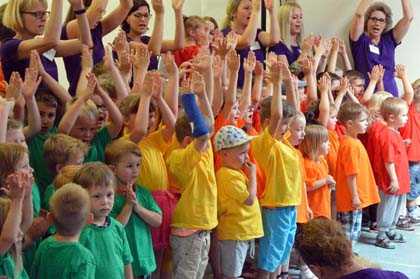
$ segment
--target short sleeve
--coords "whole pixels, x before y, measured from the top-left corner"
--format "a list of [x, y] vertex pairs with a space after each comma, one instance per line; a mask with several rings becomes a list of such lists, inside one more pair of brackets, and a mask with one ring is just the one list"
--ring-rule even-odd
[[359, 158], [360, 156], [359, 151], [357, 147], [357, 144], [352, 142], [347, 142], [347, 144], [346, 144], [341, 147], [342, 149], [342, 158], [345, 158], [346, 162], [343, 162], [343, 171], [345, 175], [346, 176], [357, 175], [360, 171], [359, 167], [360, 168], [359, 164], [360, 160]]
[[186, 148], [174, 150], [169, 157], [167, 162], [169, 170], [174, 174], [182, 176], [190, 172], [198, 163], [201, 159], [201, 153], [195, 148], [195, 144], [193, 140], [193, 142], [189, 144]]
[[307, 186], [307, 188], [311, 188], [313, 187], [315, 182], [320, 179], [317, 174], [318, 174], [317, 170], [314, 167], [309, 161], [308, 163], [305, 159], [304, 166], [305, 174], [304, 176], [304, 180]]
[[77, 279], [95, 279], [95, 272], [96, 266], [94, 262], [92, 262], [88, 261], [78, 266], [78, 270], [74, 270], [72, 278]]
[[160, 127], [158, 130], [148, 135], [141, 143], [143, 146], [143, 144], [157, 148], [160, 152], [165, 153], [169, 147], [170, 146], [170, 142], [166, 142], [164, 138], [163, 131], [166, 128], [164, 127]]
[[120, 231], [123, 247], [123, 254], [122, 256], [124, 265], [127, 265], [133, 262], [133, 259], [129, 245], [125, 230], [124, 229], [121, 224]]
[[384, 163], [394, 163], [396, 158], [396, 153], [397, 151], [395, 147], [395, 137], [391, 137], [393, 136], [387, 131], [383, 136], [380, 145], [381, 150], [379, 151], [382, 153], [382, 157], [384, 161]]
[[98, 140], [103, 147], [106, 148], [104, 147], [112, 141], [111, 135], [110, 137], [109, 131], [107, 127], [103, 127], [105, 128], [100, 129], [97, 135], [98, 139]]

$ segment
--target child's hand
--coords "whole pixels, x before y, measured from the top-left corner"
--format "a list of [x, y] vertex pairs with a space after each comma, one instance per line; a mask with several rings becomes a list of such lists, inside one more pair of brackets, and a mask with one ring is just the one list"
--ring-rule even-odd
[[186, 0], [172, 0], [172, 8], [176, 11], [181, 11], [183, 7], [183, 5], [185, 1]]
[[151, 55], [148, 49], [148, 46], [142, 43], [133, 43], [133, 42], [130, 44], [131, 48], [131, 55], [134, 66], [137, 69], [147, 69], [149, 65]]
[[216, 39], [213, 45], [214, 54], [217, 56], [221, 57], [224, 60], [228, 52], [231, 48], [228, 44], [227, 38], [225, 38], [221, 37], [221, 38]]
[[223, 71], [224, 62], [221, 58], [220, 56], [215, 56], [213, 60], [214, 76], [215, 78], [220, 79], [222, 77]]
[[387, 190], [389, 190], [390, 193], [394, 194], [398, 192], [399, 190], [400, 189], [398, 180], [392, 180], [391, 179], [390, 184]]
[[191, 78], [184, 76], [181, 80], [180, 84], [179, 93], [181, 95], [187, 93], [191, 93]]
[[117, 63], [116, 63], [118, 68], [122, 74], [127, 75], [131, 73], [133, 63], [132, 58], [129, 51], [125, 50], [121, 50], [120, 52], [119, 50], [117, 54], [118, 58]]
[[35, 94], [42, 80], [41, 76], [38, 79], [38, 72], [36, 68], [28, 67], [30, 68], [26, 68], [25, 73], [25, 79], [22, 88], [22, 93], [25, 100], [29, 100], [34, 97]]
[[6, 87], [5, 97], [9, 100], [15, 100], [15, 101], [22, 97], [22, 90], [23, 82], [18, 72], [13, 72], [11, 75], [9, 82]]
[[256, 61], [255, 67], [254, 70], [254, 76], [263, 76], [264, 74], [264, 68], [263, 64], [260, 61]]
[[6, 177], [6, 184], [6, 189], [5, 189], [10, 199], [15, 200], [20, 200], [24, 199], [26, 182], [25, 183], [24, 178], [21, 173], [17, 172], [15, 172]]
[[401, 80], [406, 79], [408, 78], [406, 70], [406, 67], [404, 65], [400, 64], [398, 64], [397, 66], [396, 64], [395, 72], [395, 76], [399, 79]]
[[163, 58], [163, 62], [165, 66], [166, 72], [169, 74], [167, 75], [173, 76], [177, 74], [178, 74], [178, 68], [175, 62], [174, 56], [173, 56], [171, 52], [168, 52], [162, 55]]
[[339, 49], [339, 47], [340, 43], [338, 38], [335, 37], [330, 40], [331, 49], [332, 53], [334, 51], [338, 51]]
[[111, 48], [108, 45], [105, 49], [104, 62], [103, 61], [105, 69], [108, 69], [106, 70], [110, 71], [115, 68], [116, 68], [112, 54]]
[[256, 165], [249, 160], [249, 157], [243, 166], [243, 170], [245, 174], [248, 178], [255, 177], [256, 175]]
[[282, 73], [282, 64], [279, 62], [277, 62], [272, 65], [271, 64], [270, 72], [271, 80], [273, 83], [274, 84], [281, 82], [283, 78]]
[[368, 75], [370, 79], [371, 80], [376, 82], [380, 82], [383, 78], [384, 73], [385, 71], [382, 65], [378, 64], [380, 65], [377, 65], [373, 66], [372, 70]]
[[267, 56], [266, 61], [267, 68], [270, 68], [273, 64], [277, 62], [277, 55], [273, 52], [269, 52]]
[[237, 44], [239, 39], [239, 35], [233, 31], [230, 31], [226, 36], [226, 42], [228, 50], [232, 50], [236, 49]]
[[160, 79], [160, 76], [158, 72], [153, 72], [151, 71], [146, 73], [141, 91], [144, 96], [151, 97], [157, 93], [158, 88], [157, 79]]
[[343, 55], [346, 54], [347, 54], [347, 49], [345, 44], [343, 40], [339, 39], [339, 53]]
[[314, 217], [314, 215], [312, 210], [308, 205], [307, 210], [307, 216], [308, 220], [312, 220]]
[[35, 241], [39, 239], [45, 235], [48, 230], [48, 228], [52, 225], [48, 220], [46, 217], [38, 217], [34, 219], [32, 224], [28, 230], [27, 233], [31, 240]]
[[191, 91], [197, 95], [199, 97], [203, 97], [206, 91], [206, 88], [204, 78], [199, 72], [195, 71], [194, 71], [191, 76]]
[[334, 188], [336, 184], [336, 182], [334, 178], [330, 175], [328, 175], [325, 180], [326, 180], [326, 184], [331, 188]]
[[213, 65], [213, 59], [212, 55], [206, 54], [202, 54], [197, 56], [192, 60], [192, 66], [194, 70], [198, 71], [203, 74], [211, 70]]
[[318, 83], [318, 87], [320, 92], [328, 92], [331, 88], [331, 79], [328, 73], [325, 73], [320, 79]]
[[126, 34], [124, 31], [120, 31], [117, 35], [112, 43], [112, 49], [116, 52], [124, 50], [129, 51], [130, 51], [130, 46], [127, 39]]
[[345, 94], [349, 89], [350, 87], [350, 83], [347, 77], [342, 77], [340, 81], [340, 85], [338, 89], [339, 93]]
[[358, 195], [357, 195], [353, 197], [352, 200], [352, 205], [353, 209], [360, 209], [361, 207], [361, 203], [360, 199]]
[[129, 203], [130, 201], [130, 204], [135, 205], [138, 203], [137, 200], [136, 194], [133, 190], [132, 186], [129, 186], [126, 192], [126, 198]]
[[86, 101], [93, 95], [96, 90], [97, 84], [97, 80], [95, 75], [91, 72], [89, 72], [86, 76], [87, 82], [87, 86], [85, 90], [82, 90], [81, 95], [80, 93], [80, 98], [82, 98]]
[[239, 71], [240, 65], [240, 58], [239, 56], [234, 49], [232, 49], [228, 52], [227, 57], [227, 68], [228, 68], [230, 72], [235, 73]]
[[[42, 75], [46, 73], [45, 69], [43, 65], [40, 57], [38, 52], [36, 50], [32, 50], [31, 53], [30, 60], [30, 64], [33, 63], [34, 65], [34, 67], [36, 67], [40, 75]], [[31, 68], [31, 65], [30, 66]]]
[[161, 0], [153, 0], [151, 1], [152, 7], [153, 9], [156, 14], [163, 14], [164, 12], [164, 8], [163, 1]]
[[254, 71], [256, 63], [256, 57], [254, 52], [249, 50], [247, 58], [246, 57], [243, 63], [243, 67], [245, 72], [248, 73], [252, 74], [253, 70]]
[[81, 65], [82, 71], [90, 71], [92, 68], [93, 70], [93, 60], [92, 51], [87, 45], [83, 45], [82, 48], [81, 61]]
[[306, 75], [315, 74], [316, 71], [315, 66], [315, 60], [312, 58], [304, 58], [300, 60], [298, 62], [301, 67], [302, 71], [304, 73], [305, 77]]
[[287, 58], [283, 55], [279, 55], [278, 58], [279, 61], [281, 66], [281, 74], [284, 80], [287, 81], [292, 81], [293, 78], [288, 66]]

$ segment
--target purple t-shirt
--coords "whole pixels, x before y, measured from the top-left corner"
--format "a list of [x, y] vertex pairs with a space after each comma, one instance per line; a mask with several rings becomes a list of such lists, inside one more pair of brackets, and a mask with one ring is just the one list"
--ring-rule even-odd
[[282, 42], [280, 42], [275, 45], [269, 48], [269, 52], [273, 52], [277, 55], [285, 55], [287, 58], [289, 65], [293, 64], [299, 57], [301, 53], [301, 50], [299, 46], [291, 46], [291, 50]]
[[374, 45], [366, 33], [363, 33], [357, 41], [352, 41], [350, 38], [350, 46], [355, 65], [355, 70], [359, 71], [365, 76], [366, 84], [367, 85], [369, 81], [368, 75], [374, 66], [379, 64], [383, 65], [385, 72], [383, 82], [384, 80], [384, 89], [396, 96], [398, 96], [398, 90], [394, 76], [395, 64], [395, 50], [399, 43], [397, 43], [393, 35], [393, 29], [382, 34], [379, 45]]
[[[238, 77], [238, 87], [241, 88], [243, 87], [244, 79], [243, 61], [247, 57], [250, 50], [254, 51], [256, 58], [256, 60], [262, 62], [260, 63], [264, 63], [265, 61], [266, 48], [263, 45], [258, 39], [259, 35], [263, 30], [259, 29], [258, 28], [257, 33], [255, 40], [251, 45], [250, 47], [245, 48], [241, 49], [237, 49], [237, 52], [240, 56], [240, 67]], [[231, 30], [229, 27], [224, 29], [222, 31], [225, 37]]]
[[[157, 70], [158, 68], [158, 57], [156, 55], [152, 55], [150, 58], [150, 62], [149, 65], [148, 70]], [[147, 45], [149, 43], [150, 39], [150, 37], [146, 35], [142, 36], [141, 37], [141, 42]]]
[[[25, 74], [25, 70], [29, 65], [29, 59], [18, 59], [18, 48], [22, 40], [16, 39], [12, 39], [8, 40], [2, 44], [0, 52], [1, 52], [2, 69], [3, 71], [5, 80], [9, 81], [12, 72], [16, 71], [20, 74], [23, 80]], [[46, 57], [46, 54], [41, 54], [40, 57], [43, 65], [47, 73], [48, 73], [56, 80], [58, 80], [58, 71], [56, 63], [54, 58], [51, 59]]]
[[[69, 93], [74, 96], [76, 91], [79, 78], [81, 70], [81, 54], [77, 54], [71, 56], [63, 57], [65, 67], [68, 81], [70, 85], [69, 88]], [[93, 61], [94, 65], [95, 65], [101, 62], [104, 56], [105, 52], [102, 40], [102, 26], [100, 21], [95, 28], [91, 30], [92, 41], [94, 46], [92, 50]], [[66, 28], [66, 25], [62, 29], [61, 39], [64, 40], [68, 39]]]
[[344, 276], [340, 277], [340, 279], [408, 279], [408, 277], [402, 273], [398, 272], [380, 270], [380, 269], [367, 268]]

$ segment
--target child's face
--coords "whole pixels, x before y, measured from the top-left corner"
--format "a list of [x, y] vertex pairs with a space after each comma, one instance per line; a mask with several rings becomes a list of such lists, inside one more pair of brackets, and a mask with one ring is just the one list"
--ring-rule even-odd
[[56, 117], [56, 108], [54, 107], [49, 106], [46, 104], [42, 102], [38, 102], [38, 104], [41, 120], [41, 131], [42, 133], [46, 133], [49, 129], [53, 127]]
[[401, 128], [404, 127], [408, 120], [408, 108], [406, 105], [396, 116], [396, 126], [397, 128]]
[[65, 166], [70, 165], [82, 165], [84, 161], [84, 156], [85, 156], [84, 152], [80, 151], [78, 152], [77, 152], [70, 154], [69, 158], [66, 163]]
[[291, 135], [291, 144], [294, 146], [296, 146], [300, 144], [304, 138], [305, 134], [305, 129], [306, 123], [303, 121], [299, 120], [296, 120], [291, 123], [289, 128]]
[[102, 185], [97, 186], [93, 186], [89, 188], [89, 191], [91, 203], [91, 210], [94, 216], [94, 220], [104, 218], [109, 215], [113, 207], [114, 201], [114, 189], [110, 186], [106, 187]]
[[291, 119], [292, 118], [282, 118], [280, 125], [278, 128], [278, 135], [281, 139], [287, 131], [288, 129], [289, 123]]
[[91, 98], [91, 99], [95, 104], [98, 110], [97, 125], [97, 127], [98, 129], [103, 128], [108, 118], [108, 112], [101, 97], [98, 95], [93, 95]]
[[330, 130], [335, 130], [336, 125], [337, 121], [337, 112], [335, 111], [331, 111], [331, 112], [330, 116], [328, 120], [327, 127]]
[[118, 179], [120, 184], [129, 185], [131, 186], [137, 179], [139, 175], [141, 157], [137, 156], [136, 154], [130, 153], [121, 157], [120, 161], [115, 165], [115, 169], [114, 170], [115, 174]]
[[76, 121], [76, 122], [70, 132], [70, 136], [71, 136], [80, 140], [81, 140], [86, 143], [90, 144], [97, 132], [97, 123], [96, 119], [84, 116], [80, 116]]
[[222, 155], [224, 159], [229, 165], [229, 167], [233, 168], [238, 170], [241, 169], [247, 160], [248, 157], [249, 143], [247, 143], [236, 147], [224, 150], [221, 151]]
[[27, 145], [25, 137], [21, 128], [17, 129], [11, 129], [7, 131], [6, 138], [6, 143], [15, 143], [23, 146], [27, 148]]
[[366, 113], [362, 113], [358, 119], [354, 120], [352, 125], [355, 133], [359, 134], [363, 134], [367, 131], [368, 125], [368, 116]]
[[325, 156], [328, 154], [329, 150], [329, 140], [327, 140], [323, 142], [320, 147], [320, 155]]
[[17, 171], [21, 171], [26, 172], [32, 174], [33, 172], [33, 170], [29, 163], [29, 158], [28, 154], [24, 154], [23, 158], [17, 163], [16, 168]]
[[353, 87], [354, 95], [357, 97], [363, 95], [365, 88], [364, 80], [359, 78], [357, 78], [350, 81], [351, 85], [352, 89]]

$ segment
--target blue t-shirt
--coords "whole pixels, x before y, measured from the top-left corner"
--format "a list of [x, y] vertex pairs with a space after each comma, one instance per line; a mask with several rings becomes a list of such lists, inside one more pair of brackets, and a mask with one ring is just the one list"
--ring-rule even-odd
[[[238, 54], [240, 55], [240, 67], [238, 75], [238, 87], [241, 88], [243, 87], [244, 79], [244, 74], [243, 63], [245, 59], [248, 55], [248, 53], [250, 50], [254, 51], [256, 58], [256, 60], [261, 62], [262, 64], [265, 61], [266, 49], [263, 45], [259, 39], [259, 35], [263, 30], [259, 29], [258, 28], [256, 37], [254, 41], [251, 45], [251, 46], [246, 48], [240, 49], [236, 49]], [[225, 36], [232, 30], [229, 27], [222, 30], [223, 35]]]
[[340, 279], [408, 279], [408, 277], [402, 273], [398, 272], [380, 270], [380, 269], [367, 268], [344, 276], [340, 277]]
[[395, 67], [395, 49], [400, 44], [396, 42], [393, 33], [393, 29], [390, 30], [382, 34], [382, 35], [378, 45], [373, 44], [367, 34], [363, 33], [357, 41], [352, 41], [350, 38], [350, 46], [356, 70], [362, 73], [365, 77], [366, 85], [369, 83], [369, 79], [368, 75], [374, 66], [379, 64], [383, 65], [385, 71], [383, 80], [384, 84], [384, 89], [395, 96], [398, 96], [398, 90], [394, 75]]
[[282, 42], [280, 42], [275, 45], [269, 48], [269, 52], [273, 52], [277, 55], [285, 55], [287, 58], [289, 65], [293, 64], [299, 57], [301, 53], [301, 50], [299, 46], [291, 46], [291, 49], [290, 49]]

